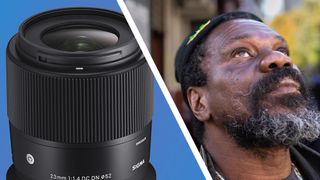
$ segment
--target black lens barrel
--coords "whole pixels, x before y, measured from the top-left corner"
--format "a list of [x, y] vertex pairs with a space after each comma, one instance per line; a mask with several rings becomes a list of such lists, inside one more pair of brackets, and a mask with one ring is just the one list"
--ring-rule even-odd
[[142, 129], [151, 121], [153, 104], [152, 95], [152, 75], [147, 64], [143, 61], [137, 63], [135, 67], [123, 72], [109, 75], [107, 74], [91, 77], [78, 77], [80, 76], [69, 77], [65, 75], [53, 74], [41, 74], [41, 73], [22, 68], [11, 59], [8, 58], [7, 64], [8, 114], [11, 124], [18, 129], [27, 135], [51, 141], [67, 143], [97, 143], [117, 139], [129, 135]]
[[[9, 118], [14, 166], [8, 171], [8, 180], [20, 180], [24, 179], [37, 180], [53, 179], [72, 180], [113, 179], [145, 179], [149, 172], [154, 180], [154, 171], [149, 161], [152, 111], [153, 113], [153, 76], [123, 16], [114, 12], [100, 9], [86, 8], [68, 8], [45, 12], [32, 17], [24, 22], [21, 26], [18, 34], [13, 37], [9, 43], [7, 50], [7, 109]], [[66, 26], [97, 27], [118, 35], [118, 42], [112, 46], [94, 51], [82, 52], [70, 52], [54, 49], [41, 41], [44, 34], [56, 28], [60, 28]]]

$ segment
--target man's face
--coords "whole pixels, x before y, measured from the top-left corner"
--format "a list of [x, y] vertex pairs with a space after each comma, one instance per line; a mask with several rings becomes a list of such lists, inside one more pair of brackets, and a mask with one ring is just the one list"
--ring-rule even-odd
[[[208, 90], [211, 91], [210, 96], [211, 102], [210, 106], [215, 116], [227, 115], [231, 116], [240, 115], [251, 115], [249, 102], [251, 94], [256, 83], [274, 70], [280, 70], [286, 67], [292, 68], [291, 58], [288, 56], [289, 51], [286, 43], [280, 35], [272, 30], [264, 24], [253, 20], [240, 19], [226, 22], [222, 24], [210, 34], [206, 42], [206, 58], [201, 68], [206, 72], [208, 80]], [[285, 78], [278, 88], [275, 89], [264, 97], [264, 104], [269, 107], [271, 111], [277, 112], [284, 111], [290, 111], [290, 109], [283, 107], [278, 104], [273, 103], [277, 97], [292, 94], [300, 94], [299, 90], [300, 84], [289, 78]]]
[[[203, 88], [207, 91], [206, 95], [208, 99], [208, 108], [213, 122], [209, 121], [211, 123], [226, 127], [232, 134], [243, 132], [247, 122], [250, 120], [251, 126], [248, 128], [261, 128], [255, 131], [270, 131], [273, 127], [266, 129], [261, 126], [279, 126], [267, 123], [283, 123], [281, 119], [292, 115], [296, 117], [300, 117], [304, 115], [308, 102], [302, 79], [299, 72], [292, 63], [289, 54], [288, 46], [283, 38], [277, 33], [264, 24], [256, 21], [244, 19], [238, 19], [225, 22], [220, 25], [210, 34], [205, 42], [206, 50], [205, 59], [200, 66], [207, 75], [207, 85]], [[261, 118], [265, 121], [269, 118], [269, 122], [261, 122]], [[270, 146], [279, 142], [274, 142], [265, 146]], [[250, 134], [249, 131], [243, 134]], [[252, 133], [251, 136], [257, 136]]]

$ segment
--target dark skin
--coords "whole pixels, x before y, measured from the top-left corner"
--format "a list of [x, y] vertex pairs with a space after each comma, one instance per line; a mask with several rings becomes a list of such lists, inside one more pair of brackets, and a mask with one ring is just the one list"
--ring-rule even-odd
[[[280, 145], [276, 147], [265, 149], [262, 148], [258, 149], [247, 150], [237, 145], [235, 141], [230, 137], [223, 126], [226, 116], [231, 117], [240, 116], [246, 118], [251, 115], [248, 101], [254, 84], [273, 70], [284, 68], [296, 68], [291, 61], [287, 44], [283, 38], [277, 33], [264, 24], [256, 21], [245, 19], [236, 19], [224, 23], [220, 25], [209, 34], [205, 42], [206, 50], [204, 60], [201, 64], [201, 68], [207, 75], [207, 85], [202, 87], [190, 87], [187, 92], [187, 96], [191, 109], [198, 120], [203, 121], [205, 130], [203, 142], [206, 148], [212, 156], [216, 164], [218, 170], [227, 179], [284, 179], [289, 176], [291, 169], [291, 163], [290, 154], [288, 148]], [[285, 78], [279, 84], [276, 89], [269, 93], [260, 102], [268, 109], [270, 113], [279, 113], [296, 112], [298, 109], [290, 109], [281, 105], [276, 103], [275, 99], [281, 96], [300, 93], [298, 89], [300, 85], [296, 82], [289, 78]], [[257, 152], [264, 154], [264, 157], [257, 156]]]

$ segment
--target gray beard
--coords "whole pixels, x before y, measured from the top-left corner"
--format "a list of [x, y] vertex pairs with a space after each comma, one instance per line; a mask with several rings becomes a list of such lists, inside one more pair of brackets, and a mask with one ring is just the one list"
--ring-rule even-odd
[[[226, 119], [224, 126], [228, 132], [235, 140], [238, 145], [245, 148], [265, 148], [279, 146], [287, 146], [294, 145], [308, 141], [312, 141], [319, 137], [320, 133], [320, 114], [309, 95], [306, 89], [300, 72], [292, 68], [284, 68], [280, 70], [275, 70], [257, 82], [252, 89], [249, 111], [252, 112], [252, 116], [248, 118], [238, 117]], [[294, 113], [278, 113], [280, 114], [269, 113], [267, 108], [261, 101], [265, 96], [265, 95], [274, 90], [283, 78], [290, 78], [299, 83], [300, 87], [299, 90], [301, 94], [298, 95], [294, 94], [289, 94], [278, 98], [272, 102], [276, 105], [289, 109]]]
[[266, 148], [278, 146], [280, 145], [285, 146], [295, 145], [299, 143], [310, 142], [318, 138], [320, 134], [320, 113], [317, 111], [305, 109], [303, 112], [298, 115], [292, 114], [281, 114], [271, 115], [266, 111], [262, 111], [255, 116], [248, 119], [244, 121], [238, 118], [232, 119], [233, 120], [228, 119], [224, 125], [228, 133], [229, 133], [239, 146], [247, 149], [258, 148]]

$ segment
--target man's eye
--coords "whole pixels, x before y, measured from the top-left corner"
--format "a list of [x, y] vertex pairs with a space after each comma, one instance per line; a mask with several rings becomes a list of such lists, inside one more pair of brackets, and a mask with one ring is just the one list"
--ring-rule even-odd
[[287, 56], [289, 56], [289, 50], [286, 48], [279, 48], [276, 50]]
[[244, 58], [251, 57], [251, 55], [247, 49], [240, 49], [236, 50], [233, 54], [232, 52], [232, 57], [235, 58], [241, 58], [239, 57]]

